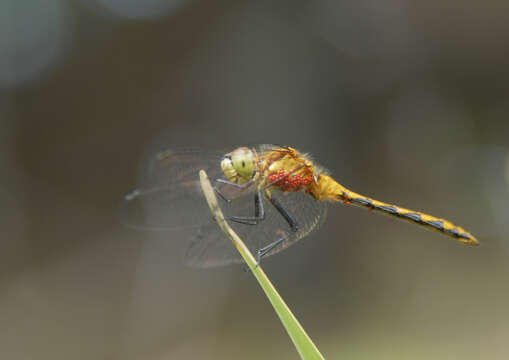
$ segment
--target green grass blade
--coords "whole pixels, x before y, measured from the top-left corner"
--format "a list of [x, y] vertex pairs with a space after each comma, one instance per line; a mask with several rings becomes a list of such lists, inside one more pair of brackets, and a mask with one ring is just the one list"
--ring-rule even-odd
[[215, 193], [205, 172], [202, 170], [200, 174], [201, 185], [205, 195], [208, 204], [218, 224], [222, 230], [231, 240], [243, 258], [265, 293], [279, 317], [288, 334], [293, 342], [301, 358], [306, 360], [311, 359], [324, 359], [319, 351], [281, 297], [260, 266], [257, 266], [255, 258], [239, 237], [227, 223], [217, 201]]

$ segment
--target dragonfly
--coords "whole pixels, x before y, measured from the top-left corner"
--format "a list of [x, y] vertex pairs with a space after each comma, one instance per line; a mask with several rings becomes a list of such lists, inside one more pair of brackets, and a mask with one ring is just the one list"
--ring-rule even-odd
[[310, 156], [289, 146], [267, 145], [243, 146], [228, 152], [214, 152], [195, 150], [167, 150], [156, 154], [148, 163], [140, 187], [126, 195], [122, 210], [123, 224], [136, 229], [158, 231], [190, 231], [191, 240], [184, 259], [188, 265], [199, 267], [209, 267], [243, 262], [229, 240], [220, 230], [210, 212], [201, 189], [198, 172], [203, 169], [214, 182], [214, 188], [221, 201], [222, 209], [233, 228], [251, 250], [256, 253], [258, 262], [262, 259], [280, 252], [320, 227], [326, 217], [328, 205], [334, 203], [357, 206], [398, 218], [441, 233], [463, 244], [474, 246], [480, 244], [471, 233], [447, 220], [377, 200], [351, 191], [332, 178], [327, 170], [316, 164]]

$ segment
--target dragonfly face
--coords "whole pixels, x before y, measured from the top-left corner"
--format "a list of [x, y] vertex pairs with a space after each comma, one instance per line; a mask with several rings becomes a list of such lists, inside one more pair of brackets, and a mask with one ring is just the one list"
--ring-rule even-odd
[[246, 147], [240, 147], [224, 156], [221, 162], [221, 169], [228, 180], [233, 183], [242, 184], [246, 183], [252, 179], [256, 170], [256, 157], [253, 151]]

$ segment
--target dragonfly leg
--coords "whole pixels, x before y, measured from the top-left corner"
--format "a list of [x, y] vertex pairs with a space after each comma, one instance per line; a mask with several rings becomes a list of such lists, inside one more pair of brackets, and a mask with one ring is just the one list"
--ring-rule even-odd
[[293, 217], [281, 204], [278, 200], [271, 196], [269, 199], [271, 203], [276, 209], [283, 217], [289, 225], [292, 232], [297, 232], [299, 228], [297, 221], [293, 218]]
[[[230, 181], [218, 178], [219, 179], [215, 179], [215, 182], [224, 184], [235, 187], [236, 188], [242, 190], [243, 190], [250, 187], [254, 182], [255, 181], [251, 180], [241, 185]], [[218, 195], [226, 202], [229, 203], [237, 197], [229, 198], [226, 196], [214, 185], [213, 188]]]
[[229, 217], [229, 220], [239, 223], [249, 225], [257, 225], [261, 221], [265, 220], [265, 212], [261, 192], [259, 191], [254, 195], [255, 208], [255, 212], [254, 217], [247, 217], [233, 216]]
[[214, 191], [220, 196], [222, 200], [228, 203], [229, 203], [234, 199], [230, 199], [225, 196], [216, 186], [213, 186]]
[[261, 258], [271, 251], [272, 250], [277, 246], [281, 244], [282, 242], [288, 238], [288, 234], [268, 245], [262, 248], [258, 249], [257, 254], [257, 266], [261, 263]]
[[[291, 232], [294, 233], [298, 231], [299, 227], [297, 222], [292, 216], [274, 197], [270, 197], [270, 202], [283, 217], [286, 221], [290, 227]], [[284, 242], [289, 236], [288, 232], [287, 234], [283, 236], [277, 240], [262, 248], [258, 249], [257, 254], [257, 265], [259, 265], [262, 257], [266, 255], [276, 247]]]
[[218, 178], [214, 181], [221, 183], [235, 187], [240, 189], [244, 189], [249, 187], [250, 186], [254, 183], [254, 180], [252, 179], [247, 182], [243, 184], [239, 184], [234, 182], [231, 182], [227, 180]]

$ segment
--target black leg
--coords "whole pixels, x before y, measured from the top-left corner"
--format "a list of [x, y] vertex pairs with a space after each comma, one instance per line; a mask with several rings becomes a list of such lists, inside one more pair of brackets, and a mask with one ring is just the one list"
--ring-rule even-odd
[[257, 265], [259, 265], [261, 261], [261, 258], [271, 251], [272, 250], [277, 246], [283, 243], [283, 241], [287, 239], [289, 235], [287, 233], [286, 235], [277, 240], [270, 244], [262, 248], [258, 249], [257, 254]]
[[[293, 218], [275, 198], [271, 197], [270, 202], [283, 217], [289, 225], [292, 233], [296, 233], [299, 229], [297, 221]], [[291, 234], [287, 234], [277, 240], [262, 248], [257, 251], [257, 263], [259, 264], [263, 256], [264, 256], [276, 247], [284, 242]]]
[[[236, 188], [242, 190], [249, 188], [254, 182], [253, 180], [248, 181], [248, 182], [241, 185], [222, 179], [215, 179], [215, 183], [216, 182], [224, 184], [235, 187]], [[226, 202], [229, 203], [237, 197], [238, 195], [232, 198], [230, 198], [226, 197], [214, 184], [213, 188], [218, 195]]]
[[217, 182], [225, 184], [238, 188], [243, 189], [247, 188], [253, 184], [255, 182], [252, 179], [247, 182], [243, 184], [238, 184], [234, 182], [231, 182], [227, 180], [221, 179], [220, 178], [215, 180]]
[[261, 221], [265, 220], [265, 213], [264, 209], [262, 196], [260, 190], [254, 195], [255, 208], [255, 212], [254, 217], [243, 217], [235, 216], [229, 217], [229, 220], [239, 223], [250, 225], [257, 225]]
[[216, 193], [220, 196], [222, 200], [228, 203], [229, 203], [233, 200], [228, 198], [214, 185], [213, 188]]
[[278, 200], [273, 197], [270, 197], [270, 202], [283, 217], [286, 220], [290, 227], [293, 232], [299, 231], [298, 230], [298, 224], [297, 222], [287, 211], [280, 203]]

